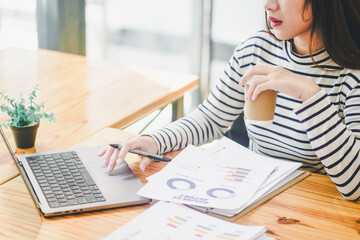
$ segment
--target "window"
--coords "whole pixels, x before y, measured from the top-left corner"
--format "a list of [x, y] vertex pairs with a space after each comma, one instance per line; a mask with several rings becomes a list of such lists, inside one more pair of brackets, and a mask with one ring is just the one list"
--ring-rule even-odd
[[24, 48], [29, 49], [36, 49], [38, 44], [37, 39], [36, 12], [36, 0], [0, 0], [0, 49], [12, 47]]
[[[1, 0], [0, 5], [0, 48], [13, 47], [36, 49], [39, 41], [42, 48], [56, 45], [51, 42], [65, 40], [66, 36], [54, 36], [50, 30], [58, 29], [58, 34], [67, 34], [58, 27], [61, 21], [68, 23], [68, 19], [57, 19], [68, 15], [59, 13], [70, 6], [80, 6], [77, 11], [85, 11], [85, 13], [77, 12], [72, 9], [79, 18], [85, 14], [86, 38], [86, 54], [89, 59], [101, 60], [152, 67], [186, 73], [200, 75], [200, 82], [208, 91], [221, 74], [235, 47], [247, 38], [251, 33], [264, 28], [264, 17], [263, 2], [259, 0], [150, 0], [58, 0], [54, 1], [42, 0]], [[196, 90], [185, 96], [185, 113], [191, 112], [200, 102], [200, 91]], [[161, 117], [163, 121], [171, 122], [171, 109], [168, 117]], [[37, 19], [45, 19], [45, 23], [39, 21], [37, 26]], [[47, 30], [43, 34], [44, 26]], [[50, 24], [59, 24], [54, 27]], [[58, 11], [55, 15], [52, 11]]]
[[248, 38], [253, 33], [262, 29], [265, 29], [265, 20], [263, 5], [263, 0], [254, 0], [250, 1], [246, 0], [214, 0], [213, 3], [212, 19], [211, 38], [211, 60], [209, 68], [210, 68], [210, 88], [211, 88], [222, 72], [225, 66], [232, 55], [235, 47]]

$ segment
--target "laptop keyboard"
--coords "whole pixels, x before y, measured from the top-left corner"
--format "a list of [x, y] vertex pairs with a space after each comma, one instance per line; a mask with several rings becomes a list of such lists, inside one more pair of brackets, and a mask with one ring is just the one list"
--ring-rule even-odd
[[63, 207], [96, 202], [103, 202], [105, 199], [90, 175], [80, 160], [76, 152], [72, 151], [73, 152], [66, 152], [54, 154], [47, 154], [38, 156], [28, 157], [26, 158], [51, 208]]

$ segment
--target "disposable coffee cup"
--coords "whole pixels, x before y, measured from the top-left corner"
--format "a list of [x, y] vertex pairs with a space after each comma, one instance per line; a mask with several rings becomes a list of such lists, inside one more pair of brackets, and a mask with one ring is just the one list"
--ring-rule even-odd
[[246, 99], [247, 93], [250, 86], [249, 84], [244, 84], [245, 92], [245, 106], [244, 108], [246, 121], [251, 124], [261, 125], [265, 125], [272, 124], [274, 117], [276, 102], [277, 96], [277, 92], [272, 90], [267, 90], [262, 92], [257, 96], [256, 100], [252, 101], [250, 99]]

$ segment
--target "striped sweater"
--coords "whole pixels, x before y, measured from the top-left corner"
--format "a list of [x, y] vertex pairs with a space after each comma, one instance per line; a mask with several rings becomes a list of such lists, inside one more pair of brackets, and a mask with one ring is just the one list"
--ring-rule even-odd
[[274, 39], [265, 31], [260, 31], [251, 37], [236, 48], [222, 75], [206, 100], [193, 111], [186, 116], [157, 131], [149, 134], [156, 140], [159, 154], [186, 147], [189, 144], [200, 145], [222, 137], [237, 117], [243, 112], [244, 102], [244, 88], [238, 85], [240, 79], [250, 66], [263, 62], [280, 66], [292, 72], [311, 79], [323, 89], [305, 102], [282, 93], [278, 94], [273, 124], [263, 126], [246, 124], [247, 130], [250, 140], [250, 149], [260, 154], [280, 159], [302, 162], [304, 169], [329, 175], [341, 194], [347, 199], [354, 200], [360, 198], [360, 79], [360, 70], [353, 70], [342, 68], [332, 61], [325, 50], [320, 50], [313, 55], [316, 66], [310, 56], [302, 56], [292, 52], [291, 41], [279, 41]]

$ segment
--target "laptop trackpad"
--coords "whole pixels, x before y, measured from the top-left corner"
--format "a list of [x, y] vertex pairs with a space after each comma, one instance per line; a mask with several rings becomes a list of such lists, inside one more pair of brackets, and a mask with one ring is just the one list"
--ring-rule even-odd
[[103, 161], [90, 161], [92, 162], [87, 162], [86, 164], [93, 177], [96, 178], [95, 182], [102, 184], [112, 184], [126, 181], [130, 181], [137, 178], [132, 172], [127, 165], [128, 164], [121, 164], [120, 166], [116, 166], [113, 171], [114, 172], [108, 173], [106, 172], [108, 167], [103, 165]]

